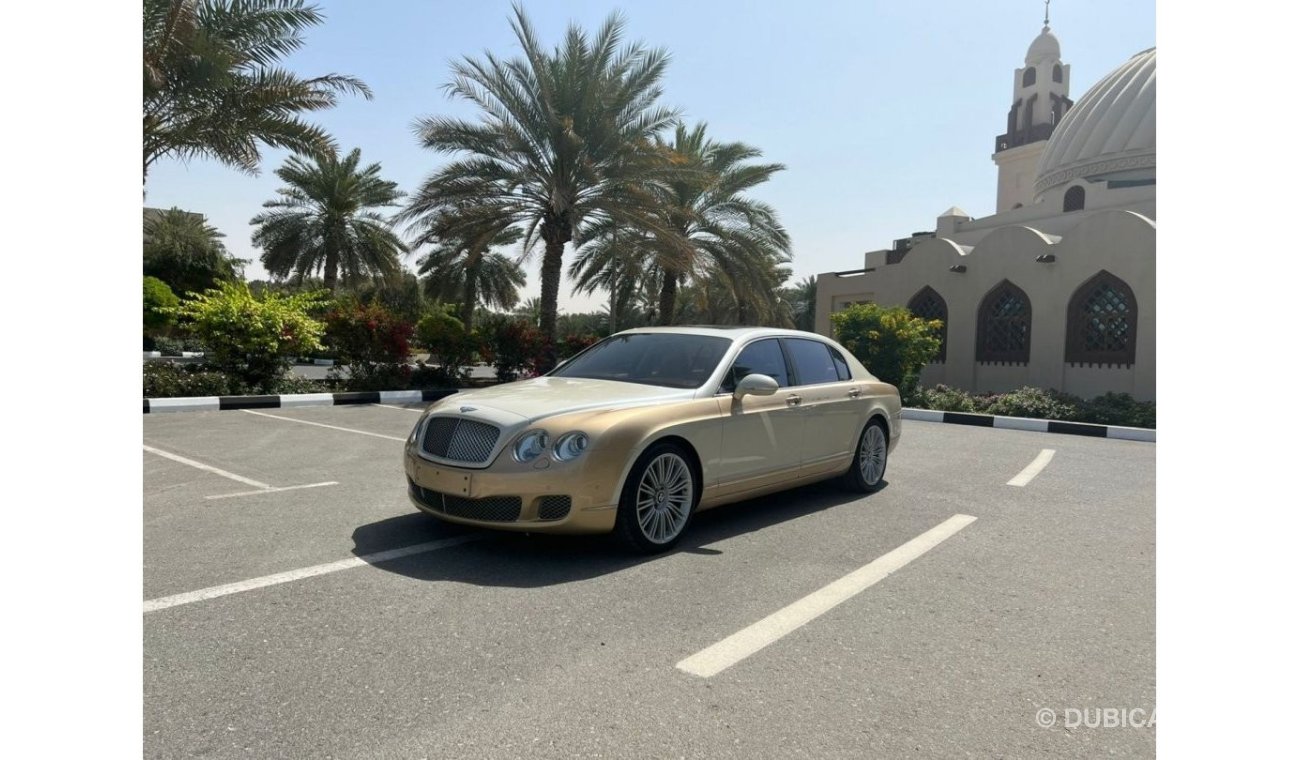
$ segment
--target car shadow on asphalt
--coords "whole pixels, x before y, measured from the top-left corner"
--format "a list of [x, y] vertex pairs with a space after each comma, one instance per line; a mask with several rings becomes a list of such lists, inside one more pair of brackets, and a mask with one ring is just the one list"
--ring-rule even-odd
[[[848, 492], [832, 482], [822, 482], [717, 508], [698, 514], [675, 550], [661, 555], [638, 555], [611, 536], [565, 536], [485, 531], [444, 523], [418, 511], [360, 526], [353, 532], [354, 554], [360, 557], [416, 544], [470, 534], [482, 538], [462, 545], [374, 564], [377, 568], [419, 580], [452, 581], [487, 586], [534, 588], [586, 580], [680, 553], [716, 556], [726, 551], [709, 545], [862, 499], [862, 494]], [[872, 498], [867, 496], [863, 506], [869, 506]], [[888, 481], [882, 481], [882, 489], [888, 487]]]

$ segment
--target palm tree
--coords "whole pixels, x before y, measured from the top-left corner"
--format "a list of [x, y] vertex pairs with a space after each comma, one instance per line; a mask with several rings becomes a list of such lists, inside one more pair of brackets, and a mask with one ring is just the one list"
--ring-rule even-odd
[[814, 331], [817, 285], [815, 276], [809, 276], [789, 288], [782, 289], [782, 299], [788, 303], [791, 311], [791, 315], [796, 329], [808, 331]]
[[[515, 4], [512, 26], [524, 56], [506, 61], [487, 52], [482, 60], [467, 58], [454, 64], [448, 93], [476, 105], [482, 113], [478, 122], [442, 117], [423, 118], [417, 124], [417, 134], [425, 148], [460, 155], [425, 181], [409, 208], [413, 214], [441, 206], [474, 205], [496, 219], [523, 227], [526, 251], [540, 241], [545, 246], [541, 272], [541, 330], [554, 340], [564, 247], [585, 224], [602, 219], [662, 230], [653, 215], [656, 199], [646, 185], [673, 172], [652, 138], [676, 119], [677, 111], [656, 105], [668, 56], [664, 50], [649, 50], [639, 43], [619, 47], [624, 24], [620, 14], [611, 14], [593, 37], [571, 24], [562, 43], [551, 52], [544, 49], [521, 6]], [[553, 350], [544, 364], [554, 365]]]
[[169, 285], [174, 292], [183, 295], [188, 292], [200, 292], [216, 286], [220, 281], [241, 280], [244, 261], [230, 256], [222, 240], [226, 236], [209, 224], [203, 215], [172, 208], [167, 210], [145, 209], [143, 220], [143, 275], [157, 277]]
[[578, 249], [568, 271], [569, 278], [575, 282], [571, 293], [592, 294], [598, 289], [609, 291], [610, 303], [606, 310], [610, 335], [617, 332], [619, 324], [625, 323], [621, 316], [631, 317], [635, 308], [635, 302], [644, 292], [649, 279], [642, 263], [647, 257], [644, 246], [645, 233], [635, 230], [625, 231], [622, 236], [613, 231], [596, 239]]
[[395, 183], [379, 178], [380, 166], [377, 162], [359, 170], [360, 150], [355, 149], [341, 160], [333, 152], [309, 160], [299, 156], [290, 157], [275, 173], [288, 186], [278, 189], [279, 198], [264, 202], [265, 211], [249, 223], [258, 227], [253, 236], [253, 243], [263, 249], [262, 263], [271, 276], [283, 279], [294, 273], [300, 279], [324, 269], [324, 287], [334, 292], [341, 274], [347, 284], [355, 284], [370, 276], [392, 276], [402, 271], [398, 256], [408, 249], [393, 231], [390, 221], [374, 209], [395, 205], [402, 196]]
[[[746, 192], [785, 168], [780, 164], [755, 164], [747, 162], [762, 155], [760, 150], [739, 142], [719, 143], [707, 138], [705, 123], [690, 129], [678, 124], [671, 144], [656, 138], [660, 147], [682, 171], [654, 187], [659, 198], [658, 229], [643, 228], [640, 235], [630, 235], [628, 244], [642, 251], [646, 264], [661, 271], [658, 310], [659, 324], [671, 324], [675, 320], [677, 289], [694, 277], [715, 275], [734, 286], [742, 317], [747, 318], [745, 303], [757, 297], [770, 302], [775, 294], [770, 288], [772, 267], [789, 261], [790, 238], [770, 206], [746, 196]], [[584, 246], [612, 237], [616, 227], [605, 220], [587, 227], [579, 241]]]
[[512, 311], [514, 315], [526, 319], [530, 325], [535, 327], [539, 325], [542, 318], [543, 308], [541, 299], [536, 297], [532, 297], [521, 303]]
[[[460, 303], [460, 318], [466, 332], [471, 331], [476, 306], [512, 308], [519, 302], [518, 290], [526, 284], [526, 277], [518, 263], [507, 256], [489, 249], [517, 243], [523, 235], [518, 229], [498, 224], [479, 227], [461, 226], [451, 223], [433, 221], [428, 224], [426, 232], [413, 241], [413, 246], [435, 244], [434, 248], [418, 260], [418, 272], [422, 278], [426, 296]], [[449, 227], [459, 229], [459, 234], [438, 238], [438, 232]]]
[[300, 114], [333, 107], [340, 93], [358, 93], [370, 100], [372, 92], [356, 77], [334, 74], [304, 79], [279, 67], [279, 62], [304, 44], [303, 30], [324, 20], [315, 6], [306, 6], [302, 0], [145, 0], [143, 21], [143, 174], [145, 181], [150, 167], [165, 155], [177, 158], [209, 157], [247, 173], [256, 173], [260, 162], [259, 143], [303, 153], [333, 151], [336, 145], [323, 129], [300, 119]]

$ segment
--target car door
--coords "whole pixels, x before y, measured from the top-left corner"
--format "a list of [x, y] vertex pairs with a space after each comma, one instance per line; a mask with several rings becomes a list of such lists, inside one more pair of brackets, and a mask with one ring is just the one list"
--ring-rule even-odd
[[804, 476], [845, 470], [855, 448], [862, 423], [862, 383], [853, 381], [847, 364], [839, 352], [827, 344], [817, 340], [796, 338], [782, 338], [794, 372], [795, 384], [792, 389], [798, 397], [805, 420], [801, 449], [801, 469]]
[[[777, 338], [769, 338], [752, 342], [741, 350], [723, 382], [720, 392], [728, 395], [723, 400], [723, 437], [719, 471], [719, 494], [723, 495], [763, 488], [797, 475], [802, 465], [800, 450], [804, 434], [802, 413], [790, 388], [791, 381], [788, 362]], [[738, 400], [730, 397], [738, 381], [747, 374], [765, 374], [776, 380], [780, 388], [770, 396], [747, 395]]]

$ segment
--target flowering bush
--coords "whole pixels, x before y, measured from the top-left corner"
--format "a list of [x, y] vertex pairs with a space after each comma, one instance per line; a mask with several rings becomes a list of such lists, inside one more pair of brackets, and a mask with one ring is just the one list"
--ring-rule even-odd
[[536, 328], [522, 321], [512, 320], [496, 324], [488, 339], [492, 360], [498, 379], [502, 382], [511, 382], [526, 374], [533, 375], [545, 360], [545, 351], [548, 343]]
[[246, 283], [227, 283], [183, 301], [177, 311], [180, 326], [200, 341], [206, 349], [208, 363], [212, 369], [228, 373], [254, 392], [272, 393], [288, 368], [292, 358], [320, 350], [324, 325], [310, 315], [323, 304], [320, 294], [304, 293], [285, 295], [267, 292], [260, 300], [252, 295]]
[[334, 354], [337, 363], [348, 367], [347, 387], [352, 390], [380, 390], [406, 387], [411, 372], [407, 364], [414, 327], [379, 304], [366, 305], [347, 297], [336, 302], [325, 315], [325, 341]]
[[561, 340], [557, 354], [559, 359], [566, 359], [576, 355], [598, 341], [599, 337], [593, 334], [583, 335], [577, 335], [571, 334], [566, 336]]

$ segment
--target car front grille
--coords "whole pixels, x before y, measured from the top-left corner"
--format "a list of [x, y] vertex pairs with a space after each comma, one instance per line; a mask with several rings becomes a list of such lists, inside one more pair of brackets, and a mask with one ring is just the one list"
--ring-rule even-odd
[[522, 509], [522, 499], [517, 496], [495, 496], [475, 499], [449, 494], [445, 494], [421, 487], [408, 479], [409, 490], [421, 504], [436, 512], [467, 519], [495, 522], [513, 522], [518, 520]]
[[571, 496], [564, 495], [562, 496], [544, 496], [539, 499], [538, 520], [558, 520], [567, 516], [571, 508]]
[[491, 454], [500, 435], [500, 429], [489, 424], [457, 417], [432, 417], [427, 422], [421, 447], [425, 453], [445, 460], [478, 464], [485, 463]]

